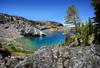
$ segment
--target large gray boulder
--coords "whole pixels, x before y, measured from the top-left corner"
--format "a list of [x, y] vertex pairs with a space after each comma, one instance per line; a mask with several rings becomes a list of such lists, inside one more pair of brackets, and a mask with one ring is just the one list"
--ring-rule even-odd
[[57, 48], [47, 47], [43, 47], [41, 48], [37, 51], [30, 57], [29, 57], [22, 62], [16, 65], [15, 68], [100, 68], [100, 46], [96, 45], [90, 45], [92, 46], [80, 47], [82, 46], [74, 47], [69, 47]]

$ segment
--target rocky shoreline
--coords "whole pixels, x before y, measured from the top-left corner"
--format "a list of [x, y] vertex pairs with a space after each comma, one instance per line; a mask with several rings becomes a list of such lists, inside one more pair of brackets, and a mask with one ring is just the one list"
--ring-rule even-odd
[[59, 27], [63, 28], [63, 25], [57, 22], [44, 20], [39, 20], [35, 21], [33, 20], [29, 20], [23, 17], [10, 15], [9, 14], [1, 13], [0, 14], [0, 68], [13, 68], [19, 63], [20, 63], [28, 57], [25, 56], [28, 56], [33, 53], [36, 49], [33, 49], [33, 51], [28, 49], [22, 48], [21, 46], [25, 44], [21, 44], [18, 42], [16, 42], [16, 39], [26, 36], [38, 36], [38, 37], [42, 36], [46, 36], [45, 30], [46, 31], [59, 31], [60, 29]]
[[44, 30], [57, 31], [59, 31], [62, 27], [63, 29], [63, 25], [57, 22], [44, 20], [39, 20], [35, 21], [33, 20], [29, 20], [23, 17], [15, 16], [3, 13], [0, 13], [0, 37], [9, 38], [19, 38], [20, 37], [29, 35], [30, 36], [45, 36], [46, 35], [44, 31]]

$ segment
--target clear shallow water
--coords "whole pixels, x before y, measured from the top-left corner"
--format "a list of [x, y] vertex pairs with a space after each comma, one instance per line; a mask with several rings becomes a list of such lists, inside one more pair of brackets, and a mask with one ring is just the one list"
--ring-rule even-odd
[[43, 37], [26, 37], [20, 38], [22, 39], [18, 41], [22, 42], [20, 41], [23, 40], [21, 41], [25, 44], [26, 48], [28, 46], [30, 48], [40, 48], [42, 46], [51, 46], [55, 44], [59, 44], [64, 42], [65, 36], [64, 37], [63, 32], [51, 32], [47, 33], [47, 36]]

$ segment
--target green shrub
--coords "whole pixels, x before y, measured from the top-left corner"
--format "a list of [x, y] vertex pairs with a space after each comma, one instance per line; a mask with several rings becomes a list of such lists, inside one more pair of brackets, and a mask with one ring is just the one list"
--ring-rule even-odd
[[[93, 30], [92, 27], [89, 26], [92, 24], [90, 21], [84, 25], [80, 27], [77, 27], [78, 33], [77, 33], [73, 35], [68, 38], [65, 39], [65, 42], [69, 43], [73, 43], [72, 42], [76, 40], [74, 39], [78, 39], [77, 42], [79, 44], [80, 41], [80, 45], [84, 45], [82, 44], [87, 45], [89, 45], [88, 41], [89, 43], [89, 39], [90, 35], [92, 35]], [[78, 41], [79, 39], [79, 42]]]

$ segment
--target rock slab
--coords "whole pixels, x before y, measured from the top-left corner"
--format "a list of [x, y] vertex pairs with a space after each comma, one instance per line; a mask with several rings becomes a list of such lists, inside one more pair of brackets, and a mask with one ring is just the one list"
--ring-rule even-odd
[[80, 47], [82, 46], [74, 47], [69, 47], [57, 48], [47, 47], [43, 47], [41, 48], [37, 51], [31, 56], [26, 59], [22, 62], [17, 64], [15, 67], [16, 68], [100, 68], [100, 46], [98, 45], [90, 45], [92, 46]]

